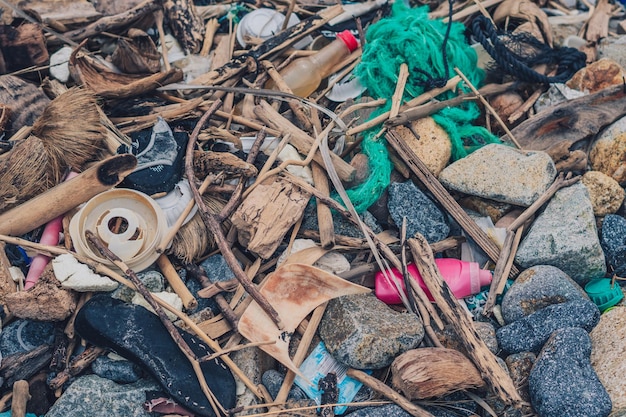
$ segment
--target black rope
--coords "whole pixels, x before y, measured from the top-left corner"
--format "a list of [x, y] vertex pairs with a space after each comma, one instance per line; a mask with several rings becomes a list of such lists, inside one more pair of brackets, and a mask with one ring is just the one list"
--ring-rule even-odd
[[413, 71], [424, 76], [425, 80], [416, 82], [416, 84], [424, 88], [424, 91], [429, 91], [435, 88], [441, 88], [445, 86], [448, 80], [449, 72], [449, 64], [447, 56], [447, 45], [453, 21], [452, 22], [454, 0], [448, 0], [448, 5], [449, 5], [447, 26], [442, 45], [442, 56], [444, 67], [444, 75], [440, 77], [434, 77], [422, 69], [417, 67], [413, 68]]
[[[487, 17], [480, 15], [473, 20], [472, 27], [472, 32], [474, 36], [482, 45], [489, 54], [505, 72], [518, 78], [523, 81], [534, 83], [563, 83], [570, 79], [575, 73], [586, 65], [586, 54], [576, 49], [567, 47], [553, 48], [542, 43], [530, 35], [513, 35], [500, 32]], [[510, 43], [526, 44], [536, 51], [532, 56], [525, 56], [521, 53], [516, 53], [509, 48], [503, 38], [508, 39]], [[530, 67], [542, 64], [558, 64], [556, 75], [548, 77], [535, 71]]]

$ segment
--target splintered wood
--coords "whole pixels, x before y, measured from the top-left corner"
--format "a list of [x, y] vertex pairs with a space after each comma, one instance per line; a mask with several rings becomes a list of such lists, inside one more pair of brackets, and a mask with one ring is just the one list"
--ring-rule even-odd
[[280, 177], [274, 176], [259, 184], [246, 198], [232, 216], [232, 224], [237, 230], [237, 236], [240, 244], [244, 246], [264, 259], [269, 258], [276, 250], [290, 228], [300, 219], [309, 200], [312, 195]]

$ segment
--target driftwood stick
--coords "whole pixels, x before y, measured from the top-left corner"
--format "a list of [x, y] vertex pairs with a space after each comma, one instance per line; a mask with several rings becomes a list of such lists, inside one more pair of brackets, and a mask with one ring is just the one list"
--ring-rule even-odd
[[506, 280], [509, 274], [503, 275], [507, 268], [512, 264], [521, 236], [521, 232], [517, 233], [526, 222], [560, 189], [571, 185], [580, 180], [580, 176], [573, 177], [570, 172], [566, 176], [561, 172], [549, 188], [530, 206], [521, 213], [507, 228], [507, 233], [500, 257], [497, 261], [492, 282], [490, 288], [488, 298], [483, 309], [487, 315], [492, 311], [495, 304], [496, 297], [503, 291]]
[[[335, 236], [334, 227], [331, 210], [327, 205], [323, 204], [317, 199], [316, 209], [317, 211], [318, 224], [321, 246], [325, 249], [331, 249], [335, 244]], [[327, 177], [323, 168], [318, 163], [312, 162], [311, 166], [315, 187], [322, 193], [328, 196], [330, 195], [330, 190]]]
[[157, 259], [156, 263], [164, 276], [174, 291], [181, 299], [184, 307], [188, 310], [193, 310], [197, 308], [198, 304], [197, 300], [196, 300], [180, 277], [167, 255], [161, 254]]
[[409, 74], [408, 66], [406, 63], [402, 63], [399, 70], [398, 79], [395, 91], [391, 98], [392, 102], [391, 108], [389, 112], [389, 118], [397, 117], [402, 103], [402, 99]]
[[398, 405], [414, 417], [433, 417], [432, 414], [410, 401], [405, 397], [388, 386], [379, 380], [362, 371], [354, 369], [348, 369], [347, 375], [361, 382], [376, 392], [378, 392]]
[[[465, 212], [414, 152], [394, 131], [389, 131], [386, 135], [388, 142], [396, 151], [411, 170], [443, 206], [446, 210], [472, 238], [494, 262], [497, 262], [500, 250], [495, 244], [477, 225]], [[519, 271], [513, 266], [512, 273], [517, 274]]]
[[129, 24], [150, 13], [160, 8], [160, 3], [150, 0], [146, 0], [138, 5], [124, 12], [110, 16], [106, 16], [90, 24], [78, 29], [64, 33], [64, 37], [78, 42], [103, 32], [113, 32], [117, 29]]
[[103, 256], [113, 263], [128, 276], [138, 291], [153, 309], [176, 344], [189, 361], [193, 368], [199, 383], [212, 408], [216, 415], [220, 415], [220, 410], [225, 413], [225, 410], [211, 391], [207, 383], [197, 357], [164, 312], [162, 307], [155, 299], [148, 289], [132, 270], [118, 257], [112, 252], [108, 248], [93, 232], [87, 230], [85, 233], [87, 238], [97, 249]]
[[[422, 106], [410, 108], [402, 112], [397, 116], [392, 119], [390, 119], [384, 124], [388, 127], [398, 126], [409, 122], [429, 116], [446, 107], [455, 107], [467, 100], [473, 100], [477, 99], [473, 92], [469, 93], [463, 94], [448, 100], [426, 104]], [[515, 84], [513, 82], [502, 84], [490, 84], [485, 86], [478, 90], [482, 96], [487, 96], [504, 92], [511, 88]]]
[[[419, 96], [414, 98], [400, 107], [400, 111], [405, 111], [416, 106], [423, 104], [439, 95], [447, 91], [453, 90], [461, 80], [457, 75], [448, 81], [444, 87], [436, 88], [424, 93]], [[392, 112], [388, 111], [368, 121], [348, 130], [346, 133], [347, 136], [351, 136], [364, 131], [388, 120]], [[393, 117], [397, 116], [397, 114]]]
[[522, 400], [513, 382], [481, 339], [468, 316], [443, 280], [442, 276], [435, 263], [434, 258], [426, 240], [418, 233], [415, 238], [408, 239], [408, 243], [413, 255], [414, 261], [426, 285], [430, 291], [437, 305], [446, 319], [453, 327], [467, 351], [470, 358], [494, 393], [503, 403], [517, 406], [521, 404]]
[[103, 348], [94, 346], [90, 346], [79, 355], [72, 359], [72, 360], [67, 368], [59, 373], [50, 381], [48, 385], [52, 390], [56, 390], [62, 387], [71, 377], [79, 374], [101, 355], [107, 350]]
[[128, 154], [124, 154], [111, 157], [97, 163], [74, 178], [59, 184], [47, 191], [3, 213], [0, 217], [0, 234], [11, 235], [21, 235], [30, 231], [67, 212], [96, 195], [113, 187], [123, 180], [136, 166], [137, 162], [135, 156]]
[[27, 404], [31, 397], [29, 390], [29, 386], [28, 381], [24, 380], [19, 380], [14, 383], [13, 388], [13, 392], [11, 410], [11, 417], [25, 417]]
[[[237, 329], [237, 324], [239, 319], [226, 300], [224, 296], [220, 293], [215, 293], [213, 297], [224, 317], [229, 323], [233, 329]], [[195, 264], [187, 264], [185, 267], [189, 274], [199, 282], [203, 288], [210, 288], [213, 284], [210, 278], [202, 268]]]
[[201, 217], [205, 225], [215, 235], [215, 240], [222, 255], [233, 272], [244, 288], [249, 294], [269, 316], [279, 329], [283, 330], [283, 324], [275, 309], [269, 303], [247, 276], [240, 266], [228, 244], [221, 227], [220, 223], [216, 217], [210, 214], [195, 185], [195, 175], [193, 169], [192, 158], [194, 146], [200, 130], [214, 112], [221, 104], [221, 100], [216, 100], [209, 110], [201, 117], [193, 131], [188, 143], [185, 161], [185, 172], [189, 181]]

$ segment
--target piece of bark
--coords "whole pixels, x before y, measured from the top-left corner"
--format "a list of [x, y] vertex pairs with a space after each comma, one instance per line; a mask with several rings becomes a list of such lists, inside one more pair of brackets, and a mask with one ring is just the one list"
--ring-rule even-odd
[[[291, 134], [290, 143], [302, 154], [306, 155], [310, 150], [315, 140], [307, 134], [281, 115], [266, 101], [261, 101], [254, 109], [255, 114], [265, 123], [271, 127], [286, 134]], [[348, 163], [341, 159], [338, 155], [331, 153], [331, 159], [339, 177], [343, 181], [353, 181], [356, 170]], [[324, 166], [324, 162], [318, 150], [313, 159], [322, 166]]]
[[132, 28], [128, 30], [127, 37], [118, 39], [117, 46], [111, 58], [113, 63], [118, 68], [123, 72], [130, 74], [138, 74], [155, 73], [159, 72], [161, 66], [160, 62], [161, 56], [156, 46], [147, 33], [139, 29]]
[[458, 301], [443, 280], [441, 274], [434, 261], [434, 257], [425, 238], [418, 233], [415, 237], [407, 240], [413, 256], [414, 262], [438, 307], [446, 321], [452, 325], [472, 361], [481, 374], [487, 385], [504, 404], [519, 406], [522, 400], [511, 379], [482, 340], [473, 325], [465, 310], [461, 307]]
[[76, 48], [70, 57], [69, 64], [70, 71], [72, 78], [85, 87], [101, 97], [106, 98], [118, 99], [131, 97], [151, 92], [161, 86], [182, 81], [183, 77], [183, 72], [179, 69], [172, 69], [169, 71], [161, 72], [147, 76], [128, 74], [117, 74], [90, 58], [87, 54], [80, 52], [81, 48]]
[[66, 26], [71, 25], [84, 25], [101, 17], [101, 13], [99, 13], [91, 2], [84, 0], [29, 0], [18, 3], [21, 8], [26, 12], [37, 16], [38, 20], [45, 24]]
[[[332, 214], [330, 208], [317, 199], [317, 206], [316, 204], [318, 223], [318, 227], [320, 234], [320, 241], [322, 248], [327, 249], [332, 248], [335, 244], [335, 235]], [[314, 162], [312, 165], [312, 170], [313, 178], [316, 188], [322, 193], [329, 196], [330, 190], [328, 183], [328, 179], [324, 170], [318, 163]]]
[[18, 77], [11, 75], [2, 75], [0, 78], [0, 103], [4, 104], [11, 112], [10, 123], [8, 133], [13, 134], [25, 126], [32, 126], [37, 118], [41, 115], [48, 104], [50, 100], [39, 87]]
[[275, 176], [259, 184], [243, 201], [231, 218], [232, 224], [236, 227], [238, 239], [241, 244], [264, 259], [271, 257], [288, 231], [302, 215], [311, 195], [289, 182]]
[[395, 359], [391, 366], [393, 386], [401, 391], [409, 400], [423, 399], [442, 396], [459, 390], [480, 388], [484, 386], [484, 382], [472, 362], [457, 350], [445, 348], [426, 348], [411, 349]]
[[0, 51], [4, 58], [4, 72], [12, 72], [31, 67], [40, 67], [48, 64], [49, 57], [43, 32], [40, 26], [32, 23], [25, 23], [17, 27], [6, 25], [0, 26]]
[[609, 33], [609, 21], [611, 17], [613, 5], [607, 0], [599, 0], [595, 6], [592, 14], [586, 23], [584, 29], [585, 33], [584, 38], [590, 43], [597, 46], [601, 40], [607, 38]]
[[175, 38], [179, 41], [184, 50], [189, 53], [194, 54], [198, 53], [202, 46], [204, 40], [205, 28], [202, 20], [198, 14], [193, 1], [189, 0], [167, 0], [163, 2], [163, 8], [168, 19], [169, 25]]
[[67, 212], [96, 195], [113, 187], [122, 181], [136, 167], [137, 161], [132, 154], [123, 154], [108, 158], [94, 165], [71, 180], [63, 182], [22, 204], [7, 211], [0, 215], [0, 234], [18, 236], [28, 232]]
[[44, 344], [36, 348], [27, 352], [14, 354], [3, 358], [0, 368], [0, 377], [4, 378], [3, 387], [11, 387], [16, 381], [29, 379], [50, 362], [52, 355], [52, 345]]
[[47, 321], [60, 321], [64, 320], [68, 317], [76, 310], [77, 296], [74, 291], [63, 289], [60, 283], [55, 277], [50, 265], [47, 266], [42, 275], [33, 288], [28, 291], [23, 291], [7, 294], [4, 298], [4, 303], [7, 309], [18, 318]]
[[64, 33], [64, 37], [74, 41], [78, 42], [104, 32], [114, 32], [119, 29], [129, 25], [152, 12], [160, 8], [160, 4], [151, 0], [146, 0], [133, 8], [116, 15], [106, 16], [88, 25], [72, 31]]
[[249, 163], [228, 152], [198, 151], [194, 151], [193, 156], [193, 164], [196, 177], [202, 179], [211, 173], [216, 173], [222, 171], [232, 174], [242, 175], [246, 177], [251, 177], [256, 176], [258, 172], [255, 166]]
[[593, 139], [601, 129], [615, 121], [626, 114], [626, 93], [621, 85], [602, 90], [597, 93], [566, 101], [543, 111], [523, 122], [511, 131], [524, 150], [542, 150], [562, 159], [566, 150], [571, 151], [583, 147], [581, 142]]
[[90, 346], [80, 354], [74, 357], [66, 369], [55, 376], [48, 384], [51, 389], [55, 390], [61, 388], [71, 377], [79, 374], [83, 371], [100, 356], [106, 352], [106, 349], [94, 346]]

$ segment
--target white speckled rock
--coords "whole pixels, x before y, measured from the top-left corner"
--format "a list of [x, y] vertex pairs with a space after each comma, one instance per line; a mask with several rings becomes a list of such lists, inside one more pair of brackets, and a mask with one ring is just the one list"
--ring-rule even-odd
[[[183, 306], [182, 300], [180, 298], [177, 294], [165, 291], [151, 294], [152, 296], [160, 299], [168, 303], [178, 311], [182, 312]], [[137, 292], [132, 299], [132, 303], [142, 306], [154, 313], [154, 311], [145, 299]], [[167, 315], [170, 320], [174, 320], [178, 317], [169, 311], [164, 309], [165, 314]]]
[[595, 218], [586, 187], [579, 182], [569, 187], [559, 190], [552, 198], [544, 210], [537, 218], [530, 228], [528, 233], [519, 246], [515, 259], [518, 264], [524, 268], [528, 268], [537, 265], [551, 265], [560, 269], [582, 286], [594, 278], [601, 277], [606, 273], [605, 258], [598, 237]]
[[556, 175], [556, 167], [548, 154], [540, 151], [524, 152], [506, 145], [490, 144], [455, 162], [444, 169], [438, 178], [446, 188], [464, 193], [506, 203], [523, 206], [529, 206], [550, 186]]
[[601, 316], [599, 323], [590, 334], [592, 343], [591, 363], [600, 380], [609, 394], [613, 405], [612, 416], [618, 416], [626, 415], [626, 377], [626, 361], [624, 355], [626, 351], [626, 307], [615, 307]]

